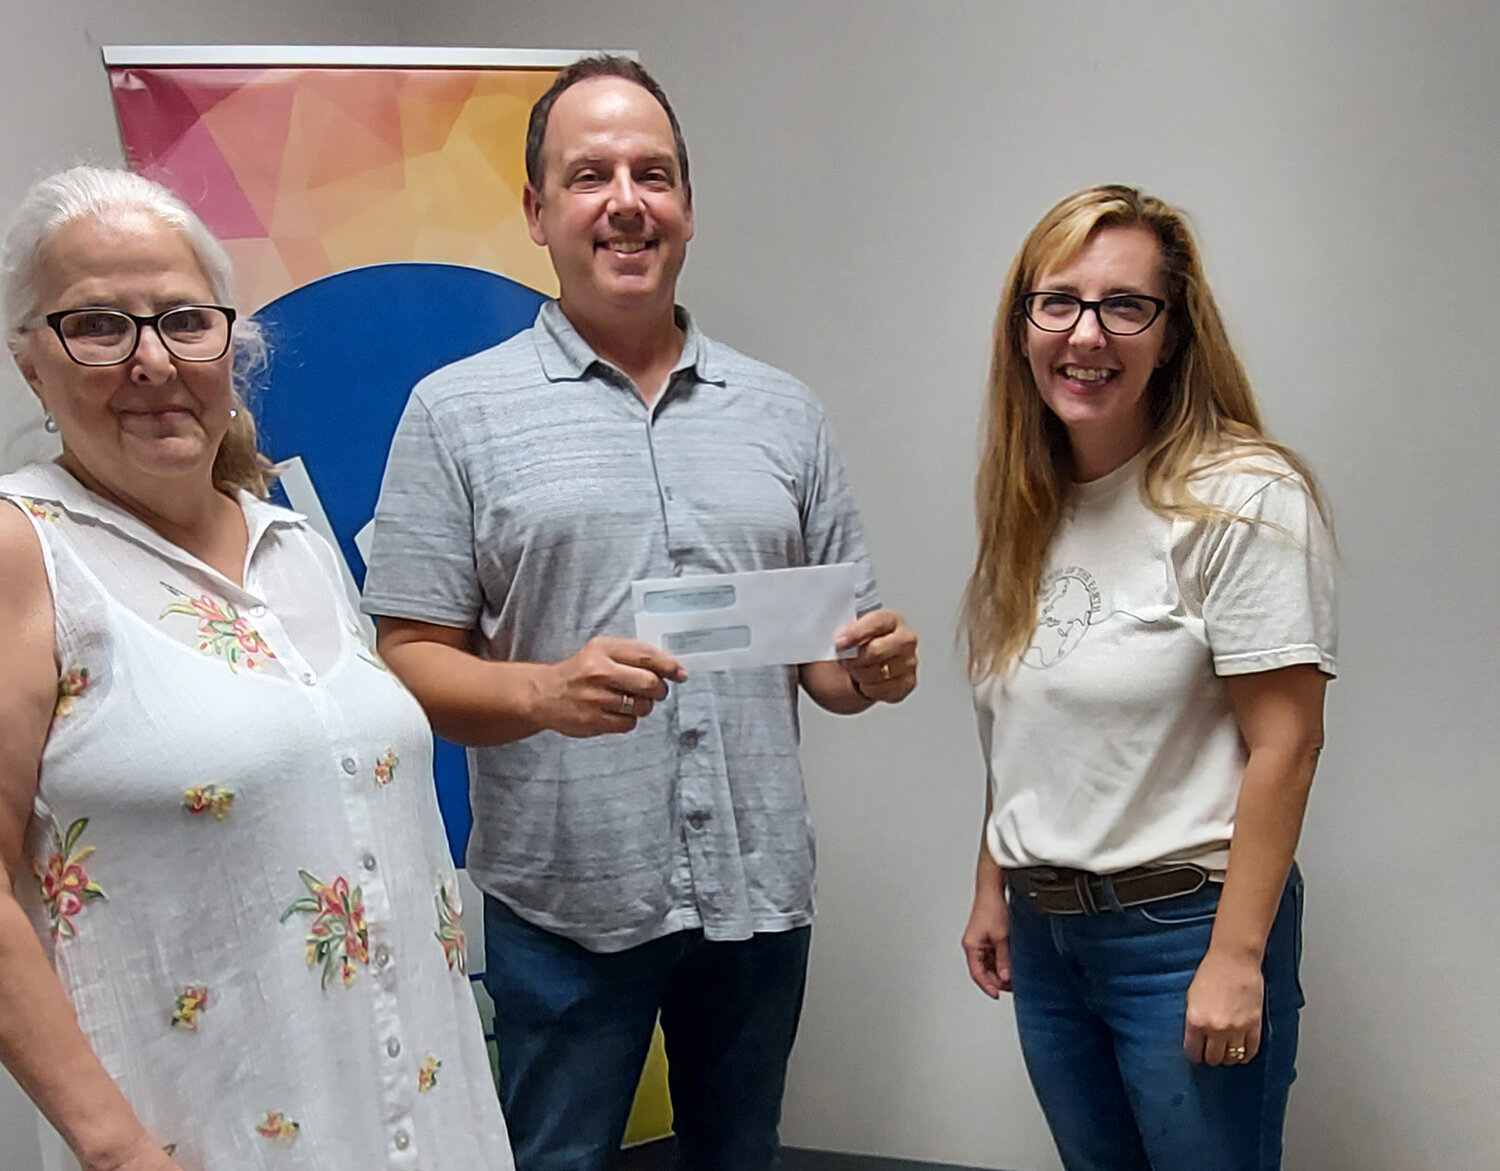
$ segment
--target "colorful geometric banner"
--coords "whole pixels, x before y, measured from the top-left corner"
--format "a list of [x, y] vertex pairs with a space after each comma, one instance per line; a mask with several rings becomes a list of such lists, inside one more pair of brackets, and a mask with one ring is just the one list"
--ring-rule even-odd
[[546, 254], [529, 239], [521, 203], [525, 130], [530, 107], [555, 76], [555, 70], [515, 69], [262, 68], [177, 66], [168, 68], [114, 67], [109, 74], [128, 160], [132, 168], [178, 192], [225, 243], [236, 265], [246, 310], [258, 309], [286, 292], [342, 270], [376, 263], [426, 261], [488, 269], [552, 296], [557, 287]]

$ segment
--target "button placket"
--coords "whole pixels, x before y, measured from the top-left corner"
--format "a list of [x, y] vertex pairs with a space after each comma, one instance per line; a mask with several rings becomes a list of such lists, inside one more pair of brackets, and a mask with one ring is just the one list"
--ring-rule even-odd
[[393, 935], [396, 923], [384, 874], [377, 853], [384, 839], [379, 834], [384, 804], [375, 798], [381, 791], [370, 772], [371, 746], [346, 739], [337, 748], [343, 803], [355, 851], [370, 934], [370, 972], [373, 1022], [384, 1059], [380, 1094], [387, 1127], [387, 1166], [392, 1170], [415, 1166], [418, 1160], [410, 1112], [417, 1077], [406, 1056], [409, 1032], [401, 1010], [396, 960], [403, 937]]
[[709, 681], [697, 677], [677, 687], [678, 745], [683, 750], [678, 753], [679, 800], [688, 834], [688, 856], [694, 887], [701, 901], [709, 896], [716, 885], [713, 865], [707, 856], [712, 850], [717, 824], [714, 818], [716, 763], [712, 753], [697, 751], [705, 740], [701, 728], [712, 718], [714, 703]]
[[339, 692], [321, 686], [323, 679], [297, 651], [270, 607], [256, 597], [264, 616], [252, 619], [277, 655], [286, 680], [304, 695], [327, 739], [335, 795], [342, 808], [352, 850], [343, 870], [362, 890], [371, 945], [367, 972], [357, 978], [369, 982], [372, 999], [372, 1021], [384, 1059], [380, 1092], [386, 1144], [386, 1171], [411, 1171], [419, 1161], [411, 1110], [417, 1073], [407, 1069], [409, 1030], [400, 1010], [397, 950], [404, 937], [396, 935], [389, 893], [377, 854], [382, 842], [374, 781], [363, 773], [378, 746], [363, 741], [338, 698]]
[[685, 827], [681, 836], [687, 859], [695, 908], [705, 931], [741, 930], [752, 922], [744, 862], [741, 858], [724, 751], [718, 732], [717, 696], [710, 677], [700, 672], [675, 689], [678, 696], [678, 716], [680, 729], [696, 728], [699, 732], [698, 750], [677, 752], [678, 799]]
[[[272, 610], [260, 604], [261, 613], [256, 619], [256, 630], [270, 647], [288, 677], [305, 687], [314, 688], [319, 681], [319, 677], [301, 655]], [[327, 722], [333, 711], [319, 707], [319, 715]], [[248, 616], [252, 611], [246, 610]]]
[[243, 585], [239, 587], [242, 602], [238, 607], [245, 616], [259, 620], [267, 617], [269, 613], [266, 597], [261, 585], [253, 558], [246, 572]]

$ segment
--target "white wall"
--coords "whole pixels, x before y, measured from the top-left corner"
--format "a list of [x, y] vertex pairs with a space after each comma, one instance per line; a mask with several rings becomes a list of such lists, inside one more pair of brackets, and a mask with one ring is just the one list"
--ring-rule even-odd
[[1500, 823], [1497, 562], [1496, 443], [1500, 438], [1500, 392], [1494, 372], [1500, 240], [1492, 215], [1500, 168], [1492, 117], [1500, 101], [1500, 19], [1493, 5], [1308, 2], [1210, 5], [1188, 0], [1128, 4], [846, 0], [727, 2], [447, 0], [399, 20], [405, 38], [432, 43], [636, 47], [675, 98], [692, 151], [699, 226], [683, 294], [712, 334], [804, 376], [827, 400], [865, 509], [885, 594], [925, 635], [924, 685], [904, 708], [847, 724], [812, 718], [805, 748], [821, 840], [822, 895], [809, 999], [787, 1099], [786, 1134], [792, 1142], [1025, 1169], [1057, 1166], [1020, 1067], [1010, 1016], [968, 986], [958, 948], [982, 797], [978, 753], [951, 630], [972, 547], [969, 497], [988, 331], [1003, 270], [1028, 227], [1060, 195], [1096, 180], [1135, 181], [1195, 212], [1217, 291], [1277, 434], [1311, 458], [1336, 505], [1345, 560], [1342, 680], [1331, 689], [1328, 745], [1301, 856], [1308, 879], [1305, 1045], [1289, 1123], [1288, 1167], [1365, 1171], [1500, 1166], [1500, 1018], [1492, 988], [1500, 952], [1493, 856]]
[[[393, 0], [194, 0], [190, 3], [167, 3], [162, 0], [68, 0], [62, 3], [37, 0], [0, 0], [0, 155], [7, 163], [0, 171], [0, 222], [7, 218], [27, 186], [37, 178], [78, 160], [116, 165], [123, 161], [117, 125], [99, 49], [104, 44], [235, 43], [389, 43], [396, 35]], [[7, 359], [0, 370], [0, 471], [52, 450], [51, 439], [40, 431], [40, 410]], [[35, 1171], [40, 1162], [31, 1107], [4, 1071], [0, 1069], [0, 1171]]]

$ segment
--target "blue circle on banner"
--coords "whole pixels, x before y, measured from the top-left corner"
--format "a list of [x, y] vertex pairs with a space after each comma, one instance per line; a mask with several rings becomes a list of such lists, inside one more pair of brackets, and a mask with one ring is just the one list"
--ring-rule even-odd
[[[392, 437], [414, 385], [429, 372], [502, 342], [532, 324], [545, 295], [490, 271], [436, 263], [397, 263], [358, 268], [325, 277], [276, 299], [253, 315], [266, 331], [271, 355], [254, 406], [263, 450], [278, 463], [298, 458], [357, 587], [364, 585], [365, 564], [355, 539], [373, 518]], [[434, 767], [438, 798], [455, 864], [461, 865], [471, 823], [464, 750], [435, 736]], [[291, 499], [283, 491], [279, 501], [309, 513], [309, 501]]]

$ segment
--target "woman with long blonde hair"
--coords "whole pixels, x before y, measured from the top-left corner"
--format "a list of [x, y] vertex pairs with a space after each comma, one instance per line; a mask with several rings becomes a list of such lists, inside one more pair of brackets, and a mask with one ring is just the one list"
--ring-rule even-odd
[[1280, 1166], [1282, 1120], [1296, 1060], [1302, 882], [1292, 859], [1322, 738], [1323, 693], [1336, 661], [1332, 543], [1323, 502], [1303, 461], [1266, 436], [1246, 373], [1230, 346], [1189, 227], [1177, 209], [1126, 186], [1081, 190], [1050, 209], [1027, 238], [1007, 277], [996, 323], [983, 456], [976, 486], [979, 551], [964, 603], [970, 670], [989, 785], [973, 907], [963, 940], [971, 977], [991, 998], [1012, 991], [1026, 1065], [1068, 1171], [1269, 1171]]

